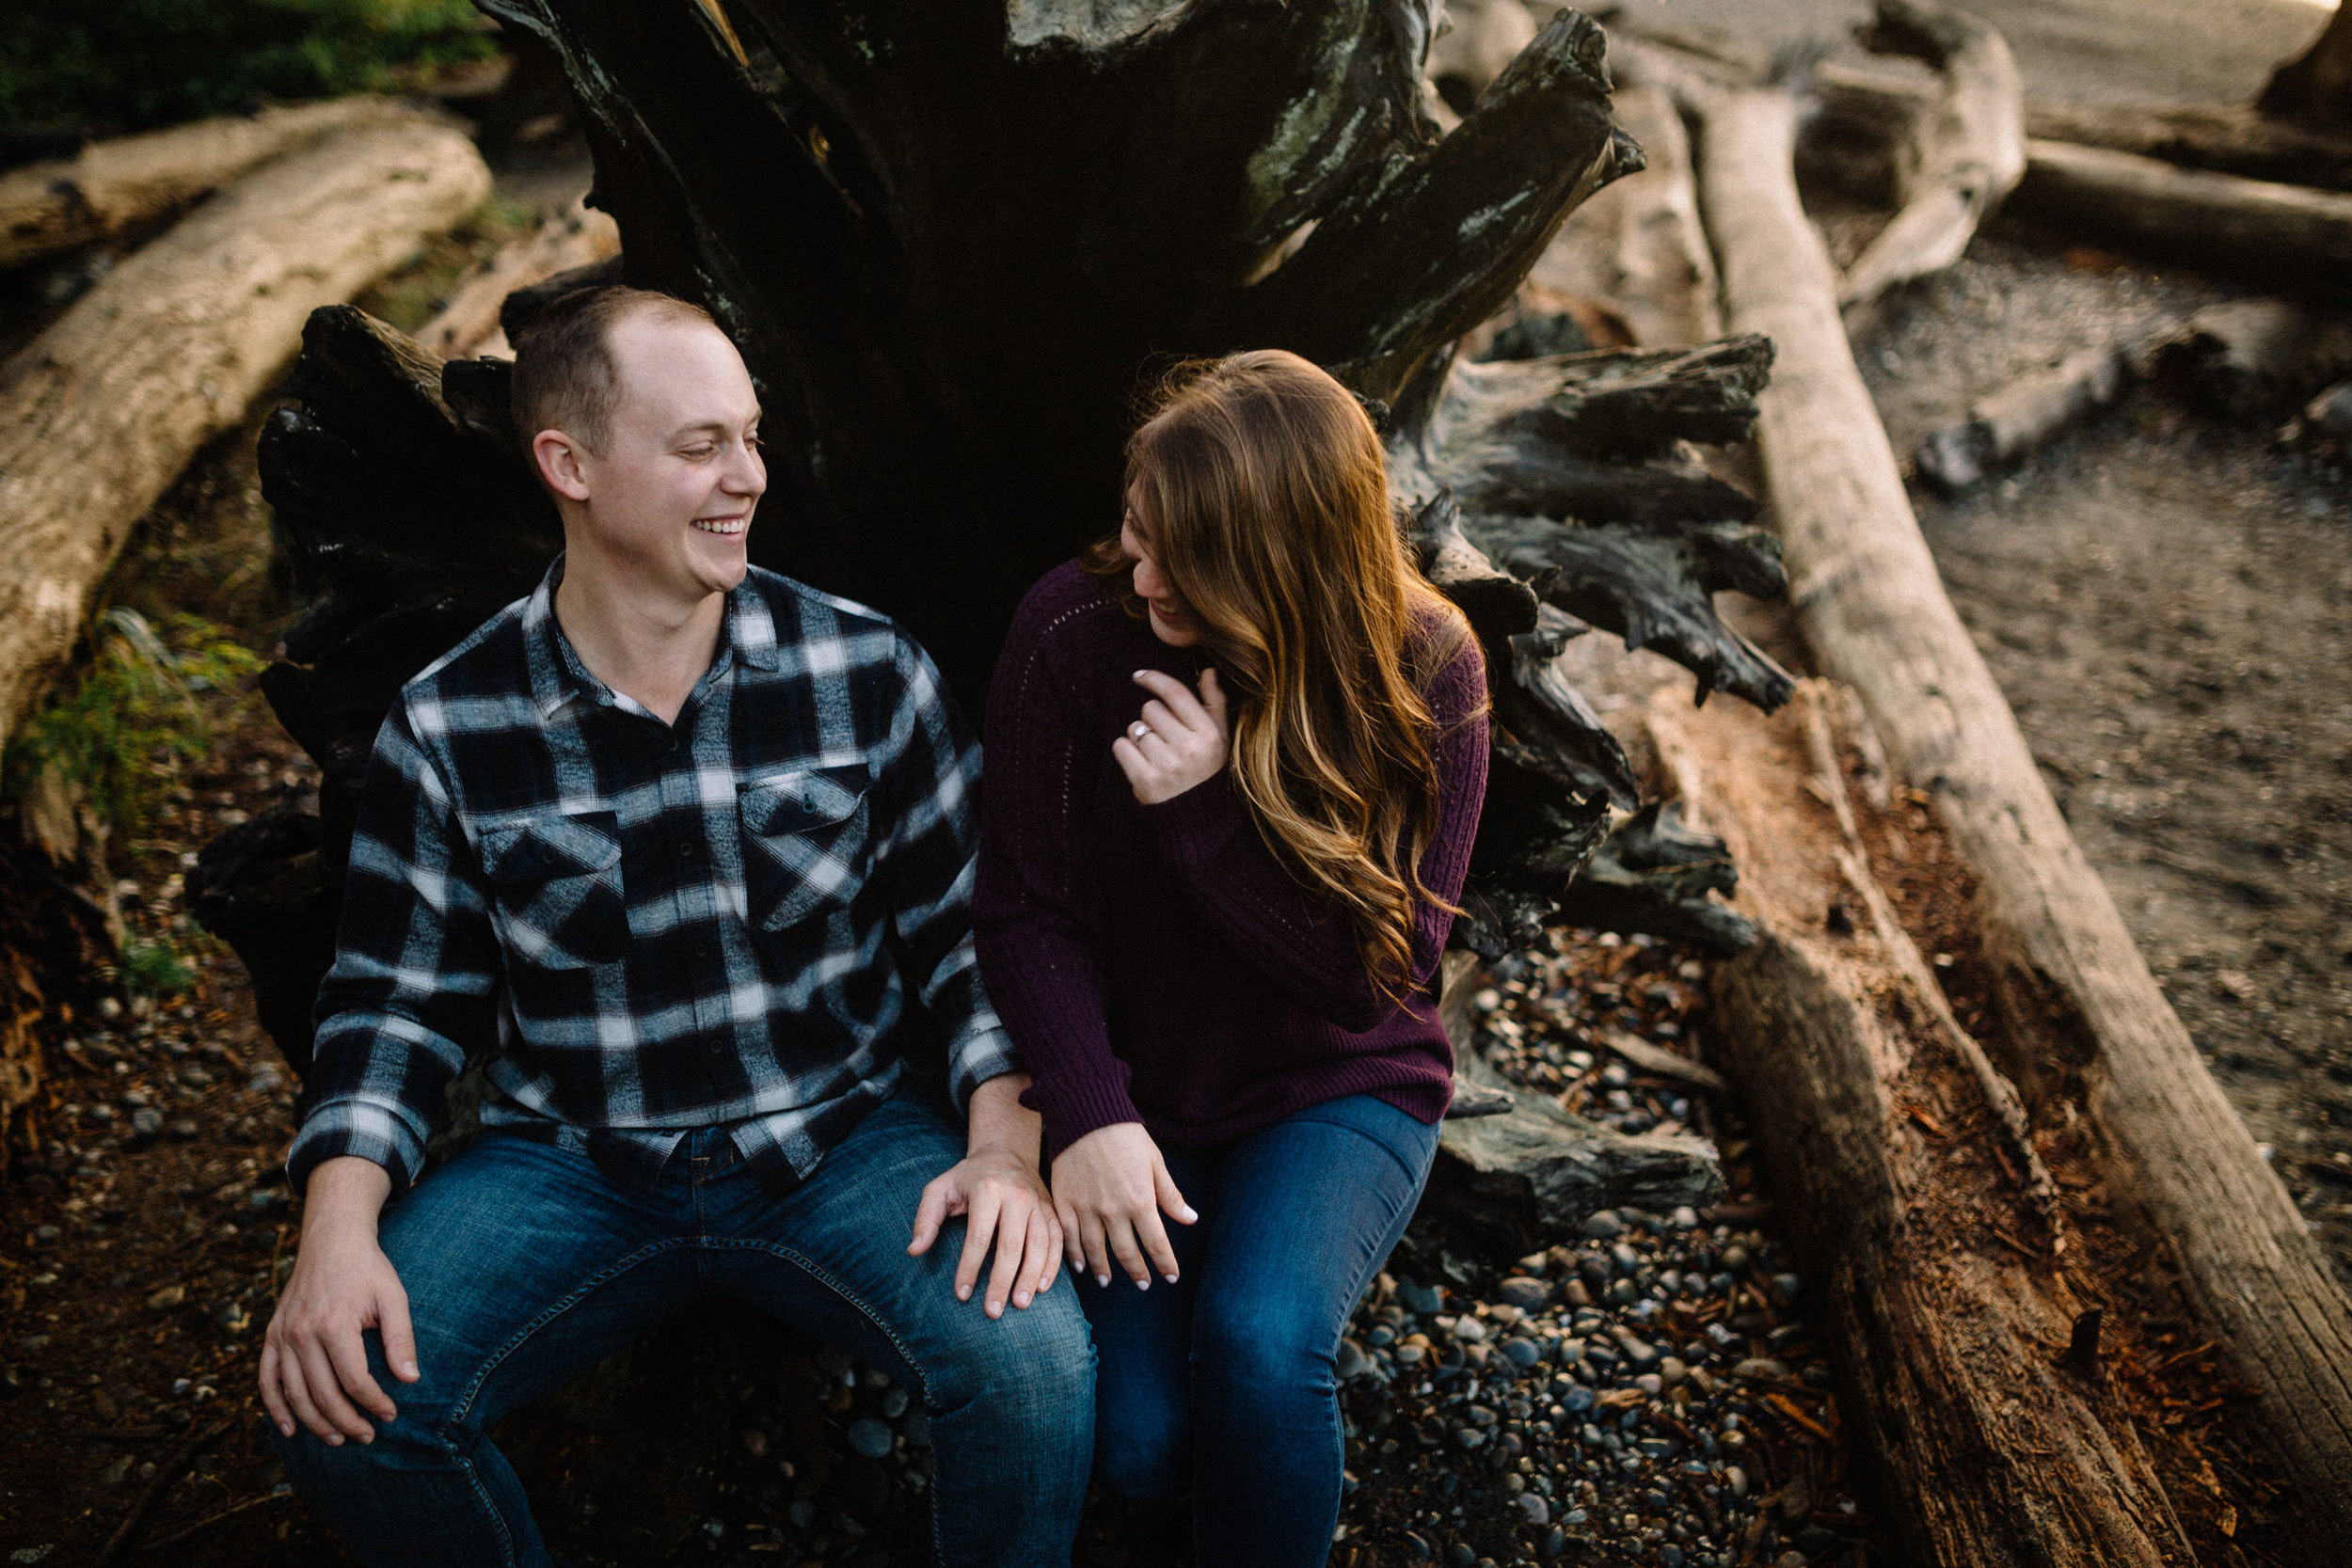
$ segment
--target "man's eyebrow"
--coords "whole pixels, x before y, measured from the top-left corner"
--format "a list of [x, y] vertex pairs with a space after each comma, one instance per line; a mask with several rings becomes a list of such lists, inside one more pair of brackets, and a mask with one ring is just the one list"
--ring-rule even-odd
[[[707, 433], [725, 434], [731, 427], [727, 420], [709, 419], [691, 422], [675, 430], [670, 439], [676, 440], [693, 435]], [[764, 410], [755, 409], [749, 424], [755, 426], [764, 420]]]

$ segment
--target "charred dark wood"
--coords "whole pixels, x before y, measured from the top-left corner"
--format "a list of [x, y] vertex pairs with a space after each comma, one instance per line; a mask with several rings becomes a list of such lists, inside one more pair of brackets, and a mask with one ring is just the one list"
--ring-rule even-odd
[[[1034, 578], [1113, 524], [1131, 396], [1155, 358], [1273, 344], [1311, 354], [1391, 414], [1386, 426], [1398, 496], [1420, 510], [1448, 483], [1524, 532], [1534, 580], [1437, 560], [1480, 538], [1457, 528], [1422, 552], [1435, 579], [1468, 609], [1491, 657], [1504, 736], [1470, 929], [1491, 945], [1538, 932], [1632, 784], [1622, 754], [1550, 662], [1572, 614], [1649, 642], [1717, 687], [1772, 703], [1786, 678], [1711, 616], [1712, 591], [1780, 592], [1777, 570], [1748, 536], [1749, 499], [1695, 468], [1686, 443], [1743, 439], [1771, 356], [1761, 339], [1665, 354], [1456, 365], [1450, 344], [1505, 298], [1572, 205], [1640, 159], [1611, 124], [1599, 29], [1564, 12], [1442, 140], [1422, 107], [1421, 13], [1364, 0], [1322, 8], [1144, 7], [1112, 16], [1081, 5], [885, 9], [860, 22], [771, 0], [729, 7], [730, 26], [609, 0], [494, 0], [492, 11], [548, 43], [579, 96], [623, 256], [511, 293], [500, 315], [510, 337], [561, 293], [617, 277], [704, 301], [744, 352], [768, 412], [772, 480], [753, 541], [754, 560], [889, 610], [924, 641], [961, 695], [977, 698], [1010, 610]], [[265, 907], [331, 927], [310, 895], [338, 886], [363, 761], [399, 685], [538, 578], [561, 533], [506, 425], [503, 363], [434, 358], [355, 312], [315, 320], [287, 407], [264, 435], [263, 481], [310, 609], [263, 686], [284, 722], [325, 769], [315, 863], [290, 883], [267, 854], [229, 855], [210, 885], [258, 974], [282, 975], [289, 1055], [308, 1056], [306, 974], [321, 960], [288, 934], [271, 958]]]
[[1587, 863], [1570, 898], [1577, 923], [1590, 927], [1662, 935], [1724, 958], [1743, 951], [1757, 939], [1754, 924], [1743, 914], [1708, 895], [1731, 895], [1739, 877], [1724, 839], [1684, 824], [1675, 802], [1654, 801], [1616, 826]]

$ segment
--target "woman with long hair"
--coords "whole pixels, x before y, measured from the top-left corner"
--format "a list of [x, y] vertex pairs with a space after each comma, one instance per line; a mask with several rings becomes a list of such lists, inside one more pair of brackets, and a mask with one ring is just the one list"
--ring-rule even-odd
[[1332, 1366], [1347, 1315], [1406, 1225], [1427, 1174], [1452, 1084], [1452, 1056], [1429, 993], [1474, 837], [1486, 758], [1485, 666], [1464, 621], [1413, 569], [1393, 519], [1377, 434], [1346, 388], [1296, 355], [1259, 350], [1180, 371], [1130, 441], [1120, 532], [1037, 583], [1019, 610], [991, 689], [976, 925], [982, 976], [1034, 1082], [1023, 1099], [1041, 1114], [1052, 1187], [1097, 1349], [1097, 1477], [1120, 1497], [1190, 1504], [1198, 1563], [1324, 1563], [1342, 1496], [1343, 1440]]

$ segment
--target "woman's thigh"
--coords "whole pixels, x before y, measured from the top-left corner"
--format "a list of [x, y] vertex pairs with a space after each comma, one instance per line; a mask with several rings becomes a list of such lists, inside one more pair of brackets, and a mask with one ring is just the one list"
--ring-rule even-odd
[[1438, 1131], [1371, 1096], [1353, 1096], [1308, 1108], [1232, 1146], [1220, 1164], [1193, 1323], [1194, 1357], [1227, 1382], [1323, 1382], [1349, 1313], [1411, 1217], [1435, 1152]]

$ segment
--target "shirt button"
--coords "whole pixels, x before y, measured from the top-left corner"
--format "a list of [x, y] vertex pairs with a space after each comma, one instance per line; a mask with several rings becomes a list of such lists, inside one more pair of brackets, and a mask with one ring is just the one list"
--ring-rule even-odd
[[693, 956], [699, 959], [707, 959], [713, 955], [713, 949], [710, 943], [698, 943], [693, 949]]
[[677, 852], [681, 858], [691, 859], [697, 853], [697, 846], [692, 840], [680, 840], [676, 847]]

